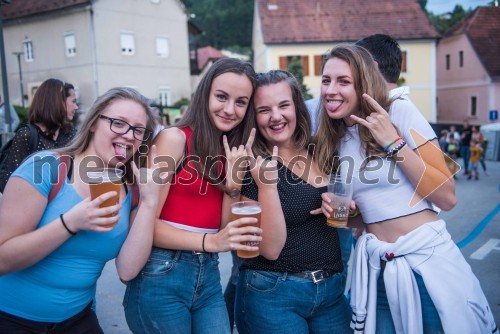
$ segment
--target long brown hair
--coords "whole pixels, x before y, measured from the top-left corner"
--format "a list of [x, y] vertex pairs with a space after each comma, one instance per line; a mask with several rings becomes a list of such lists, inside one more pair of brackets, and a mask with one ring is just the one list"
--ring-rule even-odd
[[143, 165], [145, 158], [152, 143], [153, 137], [152, 133], [155, 128], [154, 116], [149, 105], [150, 101], [136, 90], [131, 88], [123, 87], [117, 87], [109, 90], [98, 98], [87, 113], [85, 118], [82, 123], [80, 129], [69, 146], [55, 151], [72, 156], [82, 154], [89, 146], [93, 138], [93, 132], [90, 130], [94, 127], [103, 111], [112, 103], [117, 100], [131, 100], [142, 106], [147, 116], [146, 130], [152, 131], [149, 138], [141, 143], [141, 145], [132, 158], [125, 163], [125, 179], [129, 182], [133, 181], [132, 169], [130, 164], [133, 159], [138, 167]]
[[[369, 52], [361, 46], [346, 44], [341, 44], [331, 50], [324, 60], [322, 72], [327, 61], [333, 58], [338, 58], [348, 63], [353, 76], [354, 86], [359, 103], [359, 109], [357, 115], [365, 119], [370, 113], [376, 111], [363, 99], [362, 94], [366, 93], [376, 100], [385, 110], [389, 109], [391, 101], [388, 95], [387, 85], [377, 66]], [[331, 119], [328, 115], [322, 100], [321, 105], [318, 128], [313, 140], [315, 145], [314, 158], [318, 163], [323, 172], [327, 174], [337, 171], [338, 167], [338, 152], [341, 140], [346, 134], [346, 125], [342, 119]], [[361, 124], [358, 129], [363, 148], [367, 157], [385, 156], [386, 154], [382, 147], [377, 144], [369, 130]]]
[[66, 99], [68, 95], [63, 81], [51, 78], [44, 81], [37, 89], [29, 109], [28, 118], [30, 123], [42, 123], [47, 129], [45, 132], [48, 137], [52, 138], [58, 129], [63, 128], [62, 129], [67, 132], [69, 124], [67, 120]]
[[[272, 70], [266, 73], [261, 73], [257, 74], [257, 90], [261, 87], [282, 82], [286, 82], [290, 88], [293, 102], [295, 106], [296, 122], [296, 127], [292, 139], [295, 147], [300, 148], [307, 148], [311, 140], [311, 122], [310, 115], [304, 101], [301, 88], [297, 80], [290, 72], [282, 70]], [[266, 156], [270, 153], [267, 148], [266, 141], [257, 127], [257, 130], [253, 150], [256, 155]], [[256, 118], [255, 106], [253, 102], [251, 107]]]
[[[193, 161], [195, 167], [199, 175], [212, 184], [223, 185], [223, 175], [215, 168], [211, 168], [213, 163], [219, 161], [218, 157], [224, 152], [221, 138], [223, 134], [214, 125], [210, 117], [209, 104], [211, 86], [215, 78], [225, 73], [233, 73], [246, 76], [250, 80], [253, 90], [248, 106], [252, 104], [253, 95], [256, 85], [256, 75], [252, 65], [235, 58], [221, 58], [215, 62], [201, 80], [194, 94], [188, 110], [179, 122], [174, 125], [179, 128], [190, 127], [193, 131], [193, 135], [191, 141], [191, 150], [190, 154], [199, 158], [199, 162]], [[225, 134], [228, 138], [229, 147], [238, 146], [245, 143], [255, 123], [253, 114], [252, 116], [249, 107], [241, 123], [237, 126]], [[212, 159], [212, 161], [205, 166], [206, 159]]]

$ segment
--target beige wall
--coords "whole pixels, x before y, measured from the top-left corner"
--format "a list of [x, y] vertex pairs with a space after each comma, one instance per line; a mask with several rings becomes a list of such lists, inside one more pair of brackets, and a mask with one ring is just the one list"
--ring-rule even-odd
[[[400, 74], [405, 78], [406, 83], [410, 88], [412, 101], [413, 101], [428, 121], [434, 122], [436, 118], [436, 92], [435, 55], [436, 49], [434, 40], [418, 41], [401, 41], [400, 44], [402, 50], [407, 52], [408, 65], [407, 63], [408, 72]], [[318, 43], [319, 44], [298, 45], [294, 44], [278, 45], [273, 45], [266, 47], [265, 56], [261, 57], [255, 61], [254, 65], [257, 71], [266, 71], [279, 68], [279, 57], [296, 55], [309, 56], [309, 76], [304, 76], [304, 82], [307, 86], [311, 94], [316, 97], [320, 95], [320, 76], [314, 76], [314, 55], [324, 55], [334, 44]]]
[[[438, 121], [444, 123], [461, 123], [465, 118], [469, 119], [472, 124], [484, 124], [489, 122], [489, 110], [500, 110], [500, 101], [497, 97], [500, 93], [500, 83], [492, 83], [487, 72], [484, 68], [471, 44], [465, 35], [460, 35], [442, 39], [439, 43], [437, 49], [437, 70], [438, 80], [437, 84], [438, 100]], [[477, 99], [477, 117], [471, 116], [471, 99], [474, 95]], [[459, 52], [463, 50], [464, 58], [463, 68], [459, 66]], [[446, 70], [446, 55], [450, 54], [450, 69]]]

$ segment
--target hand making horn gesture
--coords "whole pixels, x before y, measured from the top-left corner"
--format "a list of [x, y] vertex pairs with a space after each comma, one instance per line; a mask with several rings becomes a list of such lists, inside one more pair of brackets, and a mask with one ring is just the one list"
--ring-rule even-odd
[[254, 180], [259, 188], [259, 189], [263, 186], [272, 186], [276, 187], [278, 182], [277, 158], [278, 156], [278, 147], [274, 145], [271, 159], [265, 159], [261, 156], [255, 157], [252, 151], [251, 146], [247, 144], [246, 149], [248, 155], [255, 163], [255, 165], [252, 161], [252, 167], [250, 171]]
[[226, 161], [226, 187], [230, 189], [236, 188], [240, 188], [245, 174], [245, 170], [247, 165], [248, 159], [248, 151], [244, 148], [248, 146], [252, 147], [255, 137], [256, 131], [254, 127], [251, 131], [248, 139], [246, 145], [239, 145], [238, 147], [234, 147], [230, 148], [227, 139], [226, 135], [223, 136], [223, 143], [225, 151]]
[[389, 115], [387, 111], [383, 108], [371, 97], [367, 94], [363, 94], [363, 98], [370, 104], [375, 111], [373, 112], [364, 119], [354, 115], [350, 115], [351, 119], [357, 123], [362, 125], [369, 129], [375, 140], [380, 146], [384, 147], [392, 142], [396, 138], [399, 136], [398, 132], [392, 123]]

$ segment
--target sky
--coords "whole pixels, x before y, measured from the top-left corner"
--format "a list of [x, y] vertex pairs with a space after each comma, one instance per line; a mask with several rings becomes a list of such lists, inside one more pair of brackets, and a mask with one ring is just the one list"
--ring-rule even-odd
[[466, 10], [470, 8], [474, 9], [478, 6], [486, 6], [492, 0], [427, 0], [427, 4], [426, 8], [429, 12], [433, 12], [435, 14], [441, 14], [451, 12], [456, 5], [460, 5]]
[[441, 14], [453, 11], [455, 5], [460, 4], [466, 11], [470, 8], [474, 9], [475, 7], [480, 6], [487, 5], [492, 0], [428, 0], [427, 2], [426, 9], [431, 12], [435, 14]]

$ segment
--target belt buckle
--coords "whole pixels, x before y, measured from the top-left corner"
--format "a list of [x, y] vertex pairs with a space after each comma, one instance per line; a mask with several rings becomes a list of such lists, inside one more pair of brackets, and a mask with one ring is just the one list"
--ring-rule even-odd
[[323, 274], [324, 271], [322, 270], [316, 270], [318, 271], [314, 271], [310, 272], [310, 274], [314, 283], [317, 283], [325, 280], [325, 278]]
[[206, 252], [200, 251], [194, 251], [193, 249], [192, 254], [195, 255], [199, 255], [206, 254]]

